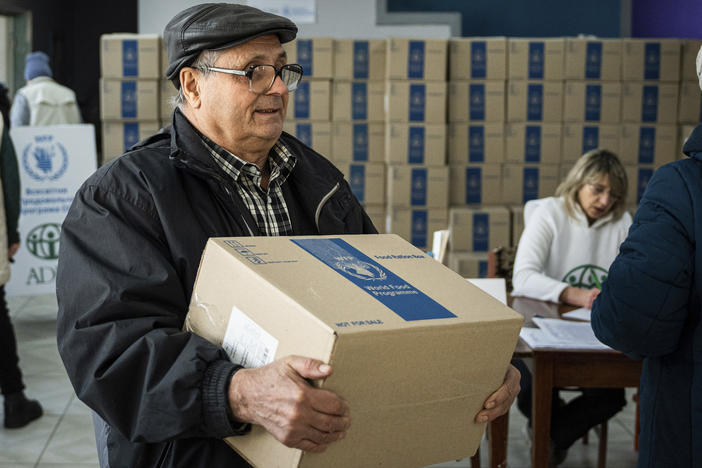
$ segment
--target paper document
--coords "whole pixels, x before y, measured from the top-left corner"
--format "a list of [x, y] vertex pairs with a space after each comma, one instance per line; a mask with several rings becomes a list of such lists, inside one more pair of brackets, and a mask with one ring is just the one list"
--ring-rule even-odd
[[562, 314], [562, 317], [572, 319], [587, 321], [589, 322], [591, 319], [591, 310], [584, 308], [580, 308], [569, 312]]
[[469, 282], [500, 301], [501, 302], [506, 305], [507, 303], [506, 284], [504, 278], [466, 278]]
[[611, 348], [599, 341], [595, 336], [591, 328], [590, 323], [584, 322], [574, 322], [557, 319], [539, 318], [537, 317], [532, 320], [540, 328], [523, 328], [520, 332], [520, 337], [532, 348], [584, 349], [587, 350], [605, 350]]

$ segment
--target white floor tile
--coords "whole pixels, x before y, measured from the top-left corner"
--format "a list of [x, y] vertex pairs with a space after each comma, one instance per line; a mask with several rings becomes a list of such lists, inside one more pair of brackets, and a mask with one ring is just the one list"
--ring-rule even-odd
[[10, 430], [4, 428], [0, 428], [0, 463], [35, 463], [39, 458], [51, 435], [59, 420], [60, 416], [56, 415], [45, 415], [23, 428]]
[[58, 426], [41, 458], [40, 462], [45, 463], [91, 463], [97, 465], [98, 462], [94, 434], [92, 427], [92, 420], [89, 415], [79, 414], [65, 414], [61, 420]]

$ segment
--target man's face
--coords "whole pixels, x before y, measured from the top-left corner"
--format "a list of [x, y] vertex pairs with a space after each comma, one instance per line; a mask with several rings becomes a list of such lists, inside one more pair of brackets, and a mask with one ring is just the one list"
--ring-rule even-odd
[[[281, 134], [289, 96], [288, 88], [277, 76], [272, 86], [265, 94], [257, 94], [249, 90], [249, 79], [245, 76], [239, 76], [216, 72], [211, 72], [201, 83], [200, 89], [202, 105], [200, 113], [209, 131], [208, 137], [235, 154], [243, 156], [253, 149], [271, 147], [277, 141]], [[213, 66], [247, 71], [251, 66], [262, 65], [273, 65], [278, 69], [286, 63], [286, 55], [276, 35], [266, 35], [224, 51]]]

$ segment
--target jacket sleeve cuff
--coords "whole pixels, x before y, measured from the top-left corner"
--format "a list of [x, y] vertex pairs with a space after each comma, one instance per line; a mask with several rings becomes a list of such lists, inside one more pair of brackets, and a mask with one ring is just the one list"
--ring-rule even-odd
[[204, 428], [206, 433], [215, 438], [221, 438], [248, 433], [250, 429], [250, 424], [233, 421], [229, 416], [230, 412], [228, 400], [228, 392], [229, 384], [234, 373], [242, 367], [225, 360], [212, 362], [205, 372], [202, 383], [202, 399]]

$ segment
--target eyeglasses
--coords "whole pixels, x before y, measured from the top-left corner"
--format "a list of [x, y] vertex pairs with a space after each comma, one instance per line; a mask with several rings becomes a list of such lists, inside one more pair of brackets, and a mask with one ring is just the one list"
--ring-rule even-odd
[[249, 67], [247, 70], [240, 70], [216, 67], [203, 67], [201, 69], [233, 75], [246, 76], [249, 80], [249, 90], [258, 94], [264, 94], [270, 90], [274, 83], [276, 78], [280, 77], [282, 81], [287, 87], [289, 92], [293, 92], [297, 87], [303, 75], [303, 67], [297, 64], [287, 64], [277, 69], [272, 65], [258, 65]]

